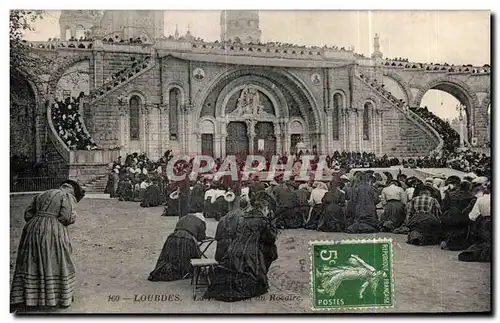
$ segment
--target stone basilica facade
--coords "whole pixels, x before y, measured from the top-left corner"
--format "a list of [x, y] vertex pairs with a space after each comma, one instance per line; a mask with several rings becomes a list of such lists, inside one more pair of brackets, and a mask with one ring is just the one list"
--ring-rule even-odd
[[[36, 132], [48, 135], [35, 137], [37, 155], [47, 149], [54, 158], [62, 156], [62, 163], [78, 164], [78, 152], [70, 152], [51, 127], [47, 111], [58, 93], [58, 88], [65, 86], [61, 79], [75, 65], [88, 69], [88, 83], [84, 89], [86, 95], [80, 106], [87, 132], [101, 148], [101, 156], [91, 162], [106, 162], [109, 156], [143, 151], [152, 158], [159, 158], [167, 149], [192, 155], [201, 153], [221, 157], [231, 154], [246, 154], [258, 151], [281, 154], [291, 152], [299, 141], [321, 153], [332, 153], [336, 151], [363, 151], [400, 157], [427, 155], [442, 144], [442, 140], [433, 128], [406, 108], [420, 105], [423, 96], [429, 89], [441, 89], [455, 95], [467, 108], [469, 137], [484, 143], [487, 135], [487, 110], [490, 98], [490, 70], [473, 74], [467, 71], [452, 73], [447, 70], [431, 70], [424, 64], [402, 63], [383, 59], [376, 36], [372, 56], [367, 58], [349, 49], [262, 44], [258, 11], [222, 11], [221, 16], [221, 41], [205, 42], [190, 34], [165, 37], [163, 29], [163, 13], [159, 11], [96, 11], [82, 10], [65, 12], [61, 16], [61, 38], [56, 40], [32, 43], [33, 50], [44, 55], [53, 55], [60, 62], [46, 73], [50, 81], [46, 88], [34, 86], [34, 104], [42, 111], [36, 114]], [[71, 41], [82, 29], [93, 38]], [[67, 93], [77, 94], [79, 90], [68, 86]]]

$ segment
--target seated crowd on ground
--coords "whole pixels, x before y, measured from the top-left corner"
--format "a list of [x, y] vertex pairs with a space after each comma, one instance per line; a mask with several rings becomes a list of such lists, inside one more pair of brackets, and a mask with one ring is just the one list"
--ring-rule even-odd
[[[156, 264], [148, 279], [152, 281], [173, 281], [187, 278], [193, 271], [191, 259], [201, 258], [200, 245], [206, 241], [206, 218], [214, 218], [218, 223], [213, 241], [217, 241], [214, 268], [204, 298], [233, 302], [265, 294], [269, 288], [267, 274], [271, 264], [279, 257], [275, 241], [280, 230], [303, 228], [309, 230], [325, 232], [338, 232], [370, 234], [380, 232], [388, 232], [407, 235], [407, 243], [418, 246], [431, 245], [440, 245], [441, 249], [460, 251], [457, 260], [471, 262], [491, 262], [491, 185], [490, 178], [467, 174], [462, 181], [458, 176], [428, 178], [423, 182], [415, 177], [408, 177], [400, 172], [394, 179], [390, 172], [378, 173], [372, 170], [357, 171], [351, 176], [341, 169], [332, 171], [333, 180], [327, 182], [303, 180], [292, 175], [291, 180], [285, 180], [280, 174], [269, 183], [261, 181], [256, 174], [247, 180], [213, 179], [186, 176], [184, 181], [168, 185], [168, 194], [162, 215], [179, 217], [173, 233], [168, 236]], [[177, 174], [191, 175], [192, 167], [186, 162]]]

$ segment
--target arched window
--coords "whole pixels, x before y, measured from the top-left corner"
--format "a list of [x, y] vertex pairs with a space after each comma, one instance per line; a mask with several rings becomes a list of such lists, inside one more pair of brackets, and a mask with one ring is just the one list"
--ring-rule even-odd
[[180, 106], [180, 92], [178, 88], [172, 88], [169, 93], [169, 123], [170, 139], [173, 140], [177, 140], [179, 128], [178, 130], [178, 113]]
[[372, 109], [372, 105], [370, 102], [366, 102], [368, 103], [365, 103], [363, 113], [363, 140], [370, 140], [370, 114]]
[[70, 27], [66, 27], [65, 32], [65, 40], [69, 40], [71, 37], [71, 31]]
[[339, 136], [340, 132], [339, 130], [340, 126], [340, 112], [343, 108], [343, 98], [341, 94], [340, 93], [336, 93], [333, 97], [333, 139], [335, 140], [339, 140]]
[[130, 111], [129, 113], [130, 125], [129, 130], [130, 128], [130, 140], [139, 140], [140, 136], [139, 125], [139, 119], [141, 99], [138, 96], [134, 95], [136, 96], [132, 96], [129, 102]]
[[75, 37], [78, 41], [79, 39], [84, 37], [85, 35], [85, 30], [83, 26], [80, 25], [76, 27], [75, 36]]

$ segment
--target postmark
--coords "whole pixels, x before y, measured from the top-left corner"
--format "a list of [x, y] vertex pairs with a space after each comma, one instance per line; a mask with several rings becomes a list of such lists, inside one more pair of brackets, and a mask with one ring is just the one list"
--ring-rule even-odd
[[347, 240], [335, 241], [316, 241], [310, 242], [311, 271], [311, 301], [313, 310], [338, 310], [375, 308], [380, 309], [394, 307], [394, 284], [392, 239], [386, 238], [372, 239]]

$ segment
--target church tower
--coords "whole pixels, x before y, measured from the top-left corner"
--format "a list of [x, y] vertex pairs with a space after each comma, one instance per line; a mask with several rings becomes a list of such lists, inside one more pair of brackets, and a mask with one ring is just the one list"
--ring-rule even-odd
[[85, 33], [90, 31], [91, 27], [92, 27], [98, 24], [101, 18], [102, 14], [99, 10], [62, 10], [59, 20], [60, 30], [60, 39], [63, 41], [68, 40], [72, 37], [78, 39], [81, 37], [85, 37]]
[[379, 38], [378, 34], [375, 34], [374, 41], [374, 50], [371, 56], [374, 59], [382, 59], [383, 55], [381, 51], [380, 52], [380, 47]]
[[100, 24], [104, 37], [111, 37], [118, 36], [122, 39], [127, 40], [131, 38], [135, 39], [137, 38], [153, 40], [157, 38], [164, 37], [164, 13], [160, 10], [106, 10], [101, 20]]
[[229, 10], [227, 11], [222, 11], [221, 14], [220, 24], [221, 28], [221, 41], [228, 41], [230, 40], [234, 42], [237, 38], [242, 43], [259, 43], [261, 39], [261, 31], [259, 28], [259, 11], [243, 10]]

